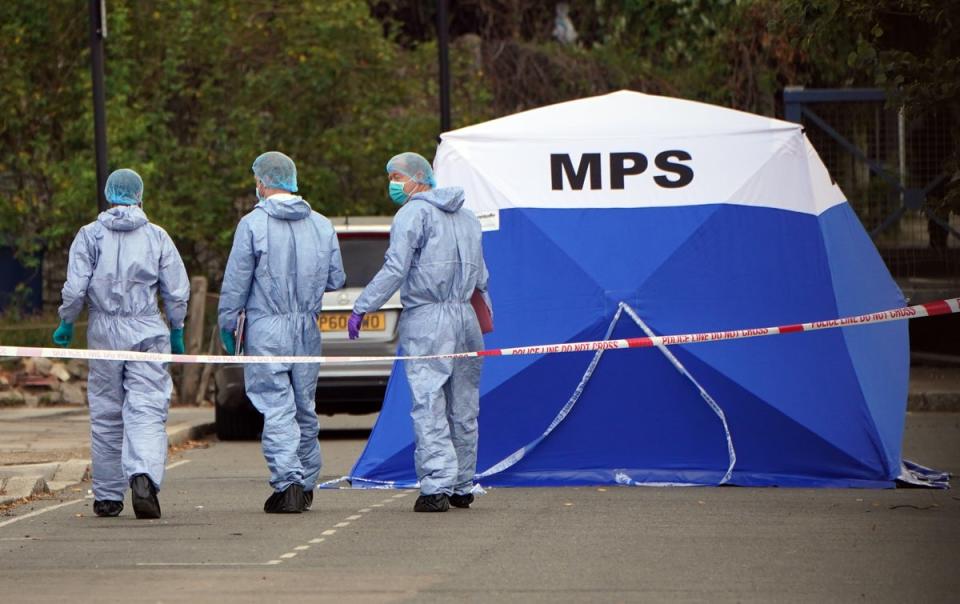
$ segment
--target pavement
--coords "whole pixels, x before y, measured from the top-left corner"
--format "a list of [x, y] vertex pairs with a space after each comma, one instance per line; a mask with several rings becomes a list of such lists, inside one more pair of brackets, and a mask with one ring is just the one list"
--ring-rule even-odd
[[908, 411], [937, 411], [960, 412], [960, 366], [952, 365], [911, 367], [910, 384], [908, 399]]
[[[491, 489], [469, 509], [439, 514], [412, 513], [415, 491], [342, 489], [317, 491], [310, 513], [281, 516], [263, 514], [261, 505], [270, 491], [259, 442], [210, 442], [208, 446], [173, 453], [161, 495], [162, 519], [138, 522], [127, 507], [119, 518], [95, 518], [91, 500], [75, 490], [17, 507], [0, 517], [0, 592], [3, 602], [135, 601], [326, 602], [713, 602], [902, 601], [955, 602], [960, 598], [960, 575], [955, 571], [960, 547], [960, 499], [955, 492], [914, 489], [643, 488], [638, 487]], [[904, 455], [923, 464], [956, 473], [960, 470], [960, 414], [908, 413]], [[354, 418], [321, 418], [324, 479], [344, 475], [362, 450], [374, 416]]]
[[[8, 505], [23, 498], [58, 492], [87, 478], [90, 454], [89, 431], [89, 413], [85, 407], [55, 407], [51, 408], [0, 408], [0, 506]], [[201, 438], [211, 433], [214, 427], [214, 412], [212, 407], [171, 407], [166, 430], [170, 446], [178, 446], [189, 440]]]

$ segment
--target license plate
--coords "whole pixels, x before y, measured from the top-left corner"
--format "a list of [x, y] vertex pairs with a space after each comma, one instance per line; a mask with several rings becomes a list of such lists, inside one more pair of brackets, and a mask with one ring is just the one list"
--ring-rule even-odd
[[[350, 313], [321, 313], [318, 322], [319, 329], [324, 332], [346, 331]], [[386, 314], [382, 312], [366, 313], [362, 325], [362, 331], [386, 331]]]

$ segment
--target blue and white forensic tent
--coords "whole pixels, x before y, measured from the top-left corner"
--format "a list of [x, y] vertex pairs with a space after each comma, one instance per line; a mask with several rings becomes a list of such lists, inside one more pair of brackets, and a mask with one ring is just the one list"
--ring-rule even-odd
[[[444, 134], [434, 162], [439, 186], [459, 185], [484, 226], [484, 253], [490, 271], [496, 330], [485, 339], [488, 348], [762, 327], [828, 319], [901, 307], [906, 303], [867, 234], [799, 125], [701, 103], [624, 91], [531, 110]], [[654, 348], [487, 359], [482, 377], [478, 479], [483, 486], [542, 486], [621, 484], [771, 485], [805, 487], [889, 487], [907, 470], [900, 457], [910, 368], [906, 321], [761, 338], [671, 347], [666, 351]], [[415, 486], [409, 392], [401, 363], [394, 368], [383, 410], [351, 477], [354, 486]]]

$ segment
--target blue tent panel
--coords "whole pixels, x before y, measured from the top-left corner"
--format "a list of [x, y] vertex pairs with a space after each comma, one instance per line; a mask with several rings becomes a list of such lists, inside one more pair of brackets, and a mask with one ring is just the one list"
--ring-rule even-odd
[[[840, 204], [820, 216], [757, 206], [717, 204], [613, 209], [505, 209], [500, 212], [500, 230], [484, 234], [485, 257], [490, 270], [497, 331], [486, 340], [488, 348], [602, 339], [621, 301], [629, 305], [658, 334], [675, 334], [788, 324], [901, 306], [903, 299], [848, 205]], [[891, 486], [898, 472], [905, 385], [905, 324], [854, 328], [672, 348], [674, 353], [725, 412], [738, 458], [731, 482], [738, 485], [822, 486]], [[656, 349], [606, 352], [574, 409], [557, 428], [516, 464], [484, 479], [483, 484], [506, 486], [666, 483], [718, 484], [729, 463], [722, 425], [694, 388]], [[592, 358], [592, 353], [487, 359], [481, 389], [479, 472], [484, 471], [539, 437], [570, 398]], [[409, 391], [401, 365], [394, 369], [382, 413], [352, 475], [366, 480], [415, 485]], [[642, 336], [640, 329], [624, 315], [612, 337]]]

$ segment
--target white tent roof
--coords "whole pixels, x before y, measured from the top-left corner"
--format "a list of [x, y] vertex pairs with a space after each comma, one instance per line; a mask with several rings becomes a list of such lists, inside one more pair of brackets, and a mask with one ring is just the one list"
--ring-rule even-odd
[[[456, 185], [466, 188], [468, 206], [480, 213], [517, 207], [562, 208], [599, 208], [677, 206], [725, 203], [777, 208], [817, 215], [845, 200], [798, 124], [691, 101], [624, 91], [543, 107], [445, 133], [434, 162], [439, 186]], [[610, 178], [617, 162], [626, 169], [621, 188]], [[636, 154], [642, 154], [647, 168], [637, 175]], [[688, 183], [676, 187], [682, 171], [693, 171]], [[578, 190], [571, 183], [578, 172], [583, 179]], [[632, 154], [629, 160], [615, 154]]]

